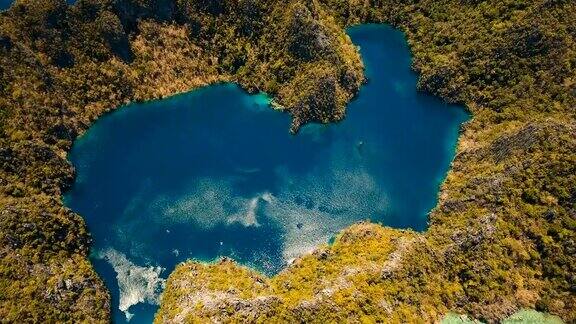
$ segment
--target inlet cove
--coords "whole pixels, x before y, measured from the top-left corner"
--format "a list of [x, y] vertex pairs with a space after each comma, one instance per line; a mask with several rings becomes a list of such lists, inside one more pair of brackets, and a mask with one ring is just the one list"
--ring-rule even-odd
[[296, 136], [289, 133], [290, 116], [272, 109], [270, 100], [265, 94], [249, 95], [234, 84], [218, 84], [162, 100], [129, 105], [101, 118], [74, 145], [69, 157], [77, 172], [75, 183], [64, 199], [67, 206], [84, 217], [93, 238], [92, 263], [111, 291], [114, 322], [151, 323], [167, 277], [178, 263], [191, 259], [209, 262], [225, 256], [269, 275], [277, 274], [294, 259], [327, 242], [343, 228], [360, 221], [367, 220], [398, 228], [426, 229], [428, 212], [435, 206], [439, 187], [447, 172], [454, 153], [460, 125], [469, 118], [463, 107], [450, 105], [416, 90], [417, 76], [410, 69], [410, 53], [402, 33], [384, 25], [362, 25], [348, 29], [351, 39], [359, 46], [366, 68], [367, 83], [347, 109], [347, 117], [339, 123], [327, 125], [311, 124], [304, 126]]

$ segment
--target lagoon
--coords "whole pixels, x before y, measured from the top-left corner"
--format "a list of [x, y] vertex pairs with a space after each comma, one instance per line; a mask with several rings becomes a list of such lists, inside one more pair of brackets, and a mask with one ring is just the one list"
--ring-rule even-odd
[[470, 117], [463, 107], [444, 103], [438, 99], [416, 91], [417, 76], [410, 68], [411, 56], [403, 33], [385, 25], [362, 25], [348, 29], [348, 33], [360, 50], [365, 63], [368, 82], [348, 107], [346, 120], [330, 125], [309, 124], [296, 135], [289, 134], [290, 116], [270, 108], [268, 99], [264, 94], [249, 95], [234, 84], [219, 84], [161, 100], [129, 105], [101, 118], [75, 143], [68, 157], [78, 171], [75, 183], [64, 198], [65, 204], [84, 217], [94, 240], [91, 259], [112, 294], [114, 322], [151, 323], [166, 278], [178, 263], [191, 259], [209, 262], [225, 255], [269, 275], [277, 273], [293, 259], [328, 241], [342, 229], [358, 221], [367, 220], [398, 228], [426, 229], [428, 213], [436, 204], [439, 187], [447, 172], [454, 155], [460, 125]]

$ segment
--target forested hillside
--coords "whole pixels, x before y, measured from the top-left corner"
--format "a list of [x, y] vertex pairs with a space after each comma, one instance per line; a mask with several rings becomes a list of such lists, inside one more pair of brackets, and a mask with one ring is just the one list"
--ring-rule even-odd
[[525, 306], [552, 313], [568, 321], [576, 321], [576, 2], [569, 0], [288, 0], [81, 0], [69, 7], [64, 0], [18, 0], [0, 16], [0, 318], [8, 322], [43, 321], [109, 321], [109, 294], [87, 260], [91, 240], [82, 219], [62, 205], [61, 194], [73, 182], [74, 170], [65, 157], [72, 143], [98, 116], [127, 102], [158, 98], [220, 81], [234, 81], [250, 92], [265, 91], [293, 118], [292, 131], [309, 121], [330, 122], [344, 118], [346, 103], [353, 99], [364, 79], [361, 58], [343, 29], [349, 25], [368, 22], [391, 23], [404, 31], [414, 54], [413, 68], [420, 74], [419, 89], [467, 106], [474, 118], [463, 128], [455, 160], [440, 193], [439, 205], [431, 212], [429, 229], [422, 234], [363, 223], [342, 231], [332, 247], [322, 247], [273, 278], [265, 278], [228, 260], [215, 265], [183, 264], [170, 276], [157, 321], [214, 318], [224, 320], [362, 320], [368, 318], [435, 321], [450, 310], [494, 322]]

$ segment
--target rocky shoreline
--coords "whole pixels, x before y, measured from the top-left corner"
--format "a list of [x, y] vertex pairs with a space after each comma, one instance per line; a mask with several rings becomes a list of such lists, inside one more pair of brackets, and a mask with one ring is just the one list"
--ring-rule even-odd
[[[79, 0], [73, 7], [60, 0], [20, 0], [0, 15], [0, 283], [4, 295], [0, 297], [0, 317], [8, 322], [61, 321], [107, 322], [109, 318], [109, 295], [87, 259], [91, 239], [82, 219], [62, 206], [61, 194], [73, 180], [74, 171], [65, 156], [75, 138], [102, 114], [128, 102], [154, 99], [221, 81], [234, 81], [249, 91], [264, 90], [293, 116], [292, 132], [308, 121], [332, 122], [343, 118], [346, 105], [364, 81], [362, 61], [343, 27], [362, 22], [386, 22], [403, 29], [414, 54], [413, 68], [420, 73], [419, 89], [467, 106], [475, 118], [464, 127], [453, 166], [442, 188], [438, 206], [430, 215], [430, 229], [421, 235], [364, 223], [343, 231], [335, 247], [302, 259], [277, 277], [258, 279], [230, 262], [208, 267], [184, 263], [170, 278], [157, 321], [194, 318], [244, 319], [361, 320], [364, 316], [435, 321], [451, 309], [493, 322], [525, 306], [558, 315], [568, 322], [576, 319], [576, 243], [576, 78], [576, 4], [563, 0], [513, 1], [335, 1], [279, 1]], [[186, 308], [187, 285], [198, 285], [215, 296], [235, 295]], [[338, 294], [322, 294], [330, 280], [348, 274], [349, 286], [343, 283]], [[385, 268], [391, 271], [371, 271], [369, 260], [377, 260], [375, 269]], [[204, 281], [185, 281], [194, 272]]]

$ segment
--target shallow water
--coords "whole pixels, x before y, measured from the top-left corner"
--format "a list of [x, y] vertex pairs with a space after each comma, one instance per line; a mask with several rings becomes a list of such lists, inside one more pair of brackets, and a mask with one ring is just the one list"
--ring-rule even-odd
[[362, 88], [359, 97], [349, 105], [347, 118], [339, 124], [305, 126], [296, 137], [289, 134], [290, 119], [288, 115], [270, 109], [265, 95], [250, 96], [233, 84], [215, 85], [159, 101], [131, 105], [101, 118], [74, 145], [69, 157], [77, 170], [76, 182], [65, 198], [65, 203], [85, 218], [94, 239], [92, 258], [96, 268], [112, 293], [114, 320], [121, 323], [133, 314], [132, 322], [151, 322], [165, 279], [178, 263], [191, 258], [206, 261], [226, 255], [268, 274], [277, 273], [292, 259], [329, 240], [341, 229], [358, 221], [368, 219], [398, 228], [425, 229], [428, 211], [435, 205], [438, 189], [453, 157], [459, 126], [469, 117], [462, 107], [447, 105], [435, 98], [416, 92], [416, 76], [410, 69], [410, 53], [402, 33], [384, 25], [363, 25], [347, 30], [354, 43], [360, 45], [369, 83]]

